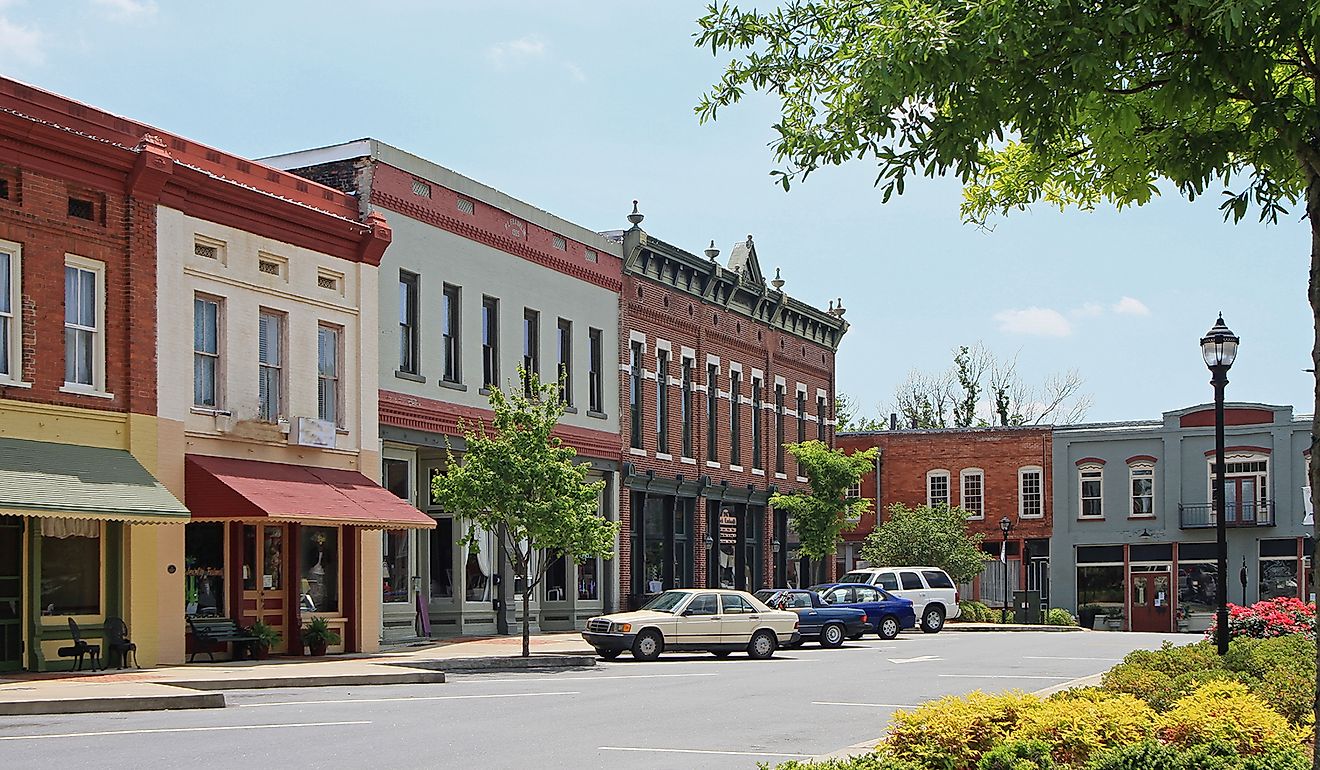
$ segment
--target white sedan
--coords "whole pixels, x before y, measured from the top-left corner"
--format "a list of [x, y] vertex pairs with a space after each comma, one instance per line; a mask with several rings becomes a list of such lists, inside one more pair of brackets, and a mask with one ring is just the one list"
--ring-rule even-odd
[[800, 638], [797, 613], [771, 609], [747, 592], [716, 589], [676, 589], [657, 594], [639, 610], [596, 617], [588, 619], [583, 637], [603, 659], [611, 660], [628, 650], [637, 660], [654, 660], [662, 651], [709, 651], [720, 658], [744, 649], [754, 660], [771, 658], [779, 647], [797, 642]]

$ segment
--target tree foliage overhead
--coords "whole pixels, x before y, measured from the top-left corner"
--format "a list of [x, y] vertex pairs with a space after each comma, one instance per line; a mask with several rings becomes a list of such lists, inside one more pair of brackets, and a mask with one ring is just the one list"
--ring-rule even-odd
[[836, 552], [841, 531], [854, 525], [859, 517], [870, 510], [872, 501], [849, 494], [850, 488], [858, 484], [863, 475], [874, 470], [877, 451], [874, 447], [847, 455], [841, 450], [831, 449], [821, 442], [813, 440], [802, 443], [785, 444], [786, 449], [797, 461], [800, 474], [810, 482], [810, 493], [772, 494], [769, 503], [776, 509], [787, 513], [791, 524], [799, 539], [799, 552], [813, 560], [832, 559]]
[[895, 503], [888, 508], [888, 518], [866, 537], [860, 556], [870, 564], [886, 566], [933, 566], [943, 568], [956, 583], [965, 583], [980, 575], [990, 558], [979, 548], [984, 535], [967, 533], [967, 512], [960, 508], [951, 508], [945, 504], [910, 507], [902, 503]]
[[462, 424], [466, 445], [461, 463], [451, 454], [447, 472], [432, 479], [433, 494], [446, 510], [463, 517], [467, 527], [462, 543], [474, 551], [480, 547], [479, 531], [494, 533], [498, 548], [522, 580], [523, 628], [523, 656], [530, 655], [528, 606], [532, 594], [550, 566], [560, 555], [570, 559], [611, 558], [619, 526], [598, 515], [599, 497], [606, 482], [588, 482], [589, 464], [575, 462], [577, 452], [552, 434], [564, 410], [557, 384], [542, 385], [533, 373], [528, 396], [520, 384], [507, 393], [492, 387], [488, 399], [494, 415], [490, 431], [480, 422]]

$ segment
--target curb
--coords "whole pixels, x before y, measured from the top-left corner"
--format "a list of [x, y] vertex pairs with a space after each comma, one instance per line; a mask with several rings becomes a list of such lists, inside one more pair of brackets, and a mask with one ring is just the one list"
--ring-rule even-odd
[[515, 671], [542, 669], [554, 669], [594, 667], [597, 661], [595, 655], [581, 654], [534, 654], [528, 658], [499, 656], [459, 658], [387, 663], [386, 665], [423, 669], [428, 671], [457, 673]]
[[1030, 694], [1040, 697], [1046, 697], [1055, 693], [1070, 689], [1093, 686], [1099, 684], [1105, 672], [1082, 677], [1034, 691]]
[[168, 710], [223, 708], [227, 705], [221, 693], [192, 693], [166, 696], [135, 696], [44, 700], [40, 701], [21, 701], [0, 703], [0, 716], [14, 716]]
[[943, 631], [952, 632], [1036, 632], [1057, 633], [1082, 632], [1086, 630], [1079, 627], [1035, 625], [967, 624], [949, 623], [944, 626]]
[[345, 686], [358, 686], [443, 683], [446, 677], [442, 671], [425, 670], [425, 671], [389, 673], [324, 675], [293, 677], [222, 679], [168, 681], [163, 683], [174, 686], [203, 691], [287, 688]]

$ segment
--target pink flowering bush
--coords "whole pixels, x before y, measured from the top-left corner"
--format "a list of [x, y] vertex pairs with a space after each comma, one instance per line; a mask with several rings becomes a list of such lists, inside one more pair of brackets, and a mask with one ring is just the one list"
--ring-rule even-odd
[[[1300, 634], [1311, 640], [1316, 639], [1316, 606], [1291, 597], [1283, 597], [1261, 601], [1249, 606], [1229, 605], [1229, 637], [1269, 638]], [[1217, 629], [1217, 617], [1206, 632], [1206, 639], [1213, 639]]]

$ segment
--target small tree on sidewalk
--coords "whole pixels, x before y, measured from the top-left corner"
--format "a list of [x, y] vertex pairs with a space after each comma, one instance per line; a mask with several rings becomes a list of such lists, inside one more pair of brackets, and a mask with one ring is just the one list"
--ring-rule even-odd
[[488, 398], [494, 416], [490, 430], [482, 423], [462, 424], [466, 447], [461, 464], [451, 455], [447, 472], [432, 479], [435, 496], [447, 510], [466, 516], [466, 532], [461, 542], [473, 551], [479, 550], [478, 530], [494, 533], [498, 548], [522, 582], [522, 657], [530, 656], [530, 597], [557, 558], [611, 558], [619, 526], [598, 515], [598, 500], [605, 483], [587, 481], [588, 464], [575, 463], [576, 452], [552, 434], [564, 410], [557, 384], [542, 385], [533, 373], [527, 396], [520, 386], [508, 393], [493, 387]]
[[955, 583], [965, 583], [980, 575], [990, 558], [981, 549], [982, 533], [967, 533], [967, 511], [942, 504], [910, 507], [902, 503], [895, 503], [888, 508], [889, 518], [868, 535], [860, 554], [868, 563], [887, 566], [930, 566], [943, 568]]
[[[836, 554], [841, 532], [852, 527], [860, 516], [870, 510], [872, 501], [847, 494], [864, 474], [873, 469], [877, 450], [872, 448], [845, 455], [842, 450], [833, 450], [820, 441], [786, 444], [785, 449], [796, 458], [800, 475], [808, 479], [811, 489], [810, 493], [774, 494], [769, 501], [774, 508], [787, 512], [790, 523], [799, 538], [799, 552], [822, 566]], [[825, 580], [823, 569], [819, 579]]]

